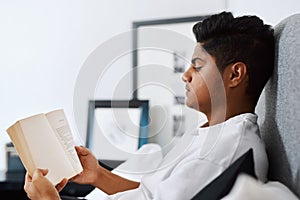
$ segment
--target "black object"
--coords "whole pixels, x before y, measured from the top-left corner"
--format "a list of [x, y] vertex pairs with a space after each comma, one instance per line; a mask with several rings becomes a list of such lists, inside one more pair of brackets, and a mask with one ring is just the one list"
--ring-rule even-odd
[[220, 175], [211, 182], [204, 188], [195, 196], [191, 199], [194, 200], [218, 200], [222, 198], [228, 194], [232, 188], [239, 174], [244, 173], [249, 175], [257, 179], [256, 174], [255, 176], [254, 166], [253, 151], [254, 150], [250, 149], [245, 153], [232, 164]]
[[87, 184], [78, 184], [74, 182], [69, 181], [67, 184], [60, 193], [60, 195], [74, 197], [81, 197], [85, 196], [92, 191], [95, 187], [91, 185]]
[[60, 196], [61, 200], [80, 200], [78, 199], [82, 200], [86, 200], [86, 199], [74, 197], [75, 196], [66, 196], [62, 195]]
[[6, 147], [7, 163], [6, 180], [15, 181], [24, 181], [24, 179], [26, 171], [14, 146], [12, 142], [8, 143], [7, 142], [5, 149]]

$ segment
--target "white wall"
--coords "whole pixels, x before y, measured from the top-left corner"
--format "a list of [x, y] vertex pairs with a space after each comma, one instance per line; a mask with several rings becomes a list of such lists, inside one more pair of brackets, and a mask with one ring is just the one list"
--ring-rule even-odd
[[[5, 153], [4, 149], [5, 143], [10, 141], [5, 131], [8, 126], [18, 119], [37, 113], [49, 111], [56, 108], [64, 108], [74, 130], [77, 144], [84, 142], [80, 139], [85, 135], [86, 119], [86, 112], [82, 113], [82, 124], [75, 124], [73, 113], [73, 93], [78, 73], [88, 57], [97, 47], [114, 36], [130, 30], [132, 21], [211, 14], [225, 9], [225, 1], [215, 0], [206, 1], [202, 0], [164, 0], [153, 0], [149, 1], [133, 0], [128, 1], [118, 0], [103, 1], [95, 0], [54, 0], [50, 1], [30, 0], [25, 1], [19, 0], [6, 1], [0, 0], [0, 23], [1, 27], [0, 36], [0, 92], [1, 96], [0, 111], [0, 170], [5, 170]], [[99, 97], [107, 98], [111, 97], [111, 85], [115, 84], [120, 76], [120, 72], [112, 72], [112, 76], [107, 78], [108, 82]], [[120, 70], [127, 70], [131, 68], [129, 61]], [[124, 96], [131, 92], [129, 87], [125, 87]]]
[[246, 0], [227, 0], [226, 5], [227, 3], [227, 9], [228, 11], [232, 11], [235, 16], [246, 14], [254, 14], [262, 18], [265, 22], [270, 24], [274, 26], [275, 25], [280, 21], [286, 17], [293, 14], [298, 13], [300, 13], [300, 1], [298, 0], [283, 0], [285, 1], [279, 0], [250, 0], [252, 1]]

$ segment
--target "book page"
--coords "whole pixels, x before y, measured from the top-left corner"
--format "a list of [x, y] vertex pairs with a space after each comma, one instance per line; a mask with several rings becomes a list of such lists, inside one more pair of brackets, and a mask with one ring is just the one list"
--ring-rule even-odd
[[46, 116], [55, 133], [56, 133], [62, 145], [65, 150], [72, 165], [76, 174], [81, 172], [82, 171], [82, 167], [76, 151], [75, 149], [73, 137], [67, 120], [63, 110], [61, 109], [57, 110], [47, 113]]
[[27, 143], [25, 139], [19, 122], [16, 122], [16, 123], [10, 126], [6, 131], [8, 134], [23, 164], [23, 165], [30, 175], [32, 176], [34, 169], [36, 168], [29, 150]]
[[59, 140], [53, 130], [44, 114], [39, 114], [19, 121], [24, 134], [24, 137], [36, 167], [39, 168], [48, 169], [49, 171], [46, 177], [54, 184], [58, 183], [64, 178], [70, 178], [76, 175], [67, 155]]

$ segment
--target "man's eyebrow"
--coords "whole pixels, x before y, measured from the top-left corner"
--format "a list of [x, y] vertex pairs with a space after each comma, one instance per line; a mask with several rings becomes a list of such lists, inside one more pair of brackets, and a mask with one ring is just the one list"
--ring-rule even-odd
[[196, 62], [198, 60], [199, 60], [203, 62], [205, 62], [205, 60], [199, 57], [196, 57], [192, 59], [191, 62], [194, 66]]

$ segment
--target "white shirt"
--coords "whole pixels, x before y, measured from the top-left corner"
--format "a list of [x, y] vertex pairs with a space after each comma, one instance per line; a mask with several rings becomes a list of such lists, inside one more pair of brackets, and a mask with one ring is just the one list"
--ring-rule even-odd
[[200, 191], [205, 186], [224, 171], [227, 168], [238, 158], [250, 148], [252, 148], [254, 155], [255, 171], [258, 179], [264, 182], [266, 178], [268, 166], [268, 162], [264, 144], [261, 139], [257, 122], [257, 115], [248, 113], [233, 117], [222, 123], [212, 126], [198, 129], [191, 133], [185, 133], [181, 140], [175, 146], [164, 158], [162, 162], [156, 171], [143, 177], [139, 188], [123, 192], [108, 196], [107, 199], [129, 200], [136, 199], [141, 200], [145, 199], [168, 200], [181, 200], [190, 199]]

